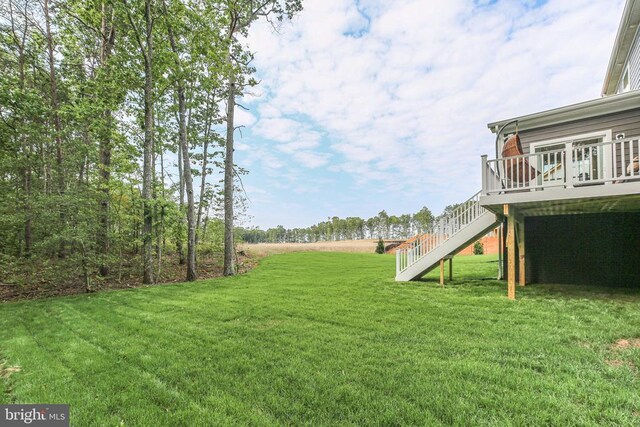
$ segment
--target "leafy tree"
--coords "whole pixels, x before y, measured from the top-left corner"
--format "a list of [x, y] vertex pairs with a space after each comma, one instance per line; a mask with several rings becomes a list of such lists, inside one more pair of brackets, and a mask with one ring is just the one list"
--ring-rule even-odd
[[413, 215], [413, 220], [418, 233], [422, 233], [426, 232], [434, 220], [433, 214], [427, 207], [423, 207], [422, 209]]
[[185, 39], [174, 33], [174, 26], [185, 33], [188, 28], [184, 21], [185, 9], [177, 2], [172, 2], [172, 9], [170, 14], [165, 0], [162, 0], [163, 15], [170, 44], [172, 56], [172, 64], [169, 68], [173, 76], [176, 97], [178, 102], [178, 120], [179, 148], [182, 160], [182, 168], [187, 197], [187, 268], [186, 281], [192, 281], [197, 278], [196, 267], [195, 214], [195, 205], [191, 165], [187, 135], [186, 79], [189, 73], [188, 66], [184, 64], [183, 58], [187, 52], [181, 41]]
[[[261, 18], [268, 19], [274, 15], [279, 22], [286, 17], [290, 18], [302, 9], [301, 0], [266, 0], [262, 1], [246, 0], [221, 0], [220, 5], [227, 18], [228, 27], [224, 37], [228, 46], [226, 58], [228, 68], [227, 83], [227, 110], [226, 117], [227, 125], [225, 155], [224, 182], [225, 241], [224, 266], [224, 275], [235, 275], [235, 265], [233, 229], [234, 213], [234, 200], [233, 195], [235, 174], [234, 169], [234, 143], [235, 121], [234, 116], [237, 96], [241, 93], [244, 85], [243, 76], [253, 71], [249, 66], [251, 54], [238, 43], [238, 35], [246, 36], [252, 23]], [[250, 78], [246, 84], [253, 85], [257, 82]]]
[[[27, 261], [34, 264], [26, 270], [50, 263], [63, 271], [65, 266], [81, 269], [89, 290], [106, 280], [122, 279], [125, 268], [140, 268], [137, 255], [142, 255], [142, 281], [149, 283], [161, 279], [163, 259], [181, 253], [184, 240], [187, 250], [187, 278], [195, 278], [198, 239], [210, 247], [221, 222], [217, 219], [222, 211], [221, 188], [206, 180], [224, 167], [221, 151], [226, 142], [214, 131], [225, 119], [217, 106], [231, 94], [235, 99], [252, 80], [251, 52], [239, 42], [253, 21], [265, 16], [283, 18], [300, 9], [299, 2], [239, 2], [235, 1], [185, 2], [174, 0], [7, 0], [0, 3], [0, 258], [3, 266]], [[226, 194], [232, 197], [234, 214], [228, 224], [244, 213], [244, 196], [233, 187]], [[179, 176], [176, 180], [167, 166], [167, 149], [179, 153]], [[283, 228], [285, 240], [304, 240], [312, 238], [304, 229], [288, 231]], [[246, 170], [234, 166], [232, 183], [237, 186]], [[200, 177], [199, 198], [195, 188], [194, 177]], [[230, 31], [234, 18], [238, 26]]]
[[157, 5], [154, 0], [144, 0], [143, 4], [130, 4], [128, 0], [122, 0], [125, 7], [126, 15], [135, 44], [138, 50], [138, 55], [142, 59], [144, 80], [143, 88], [144, 98], [144, 119], [142, 127], [144, 131], [143, 154], [143, 176], [142, 183], [143, 217], [144, 222], [143, 233], [143, 284], [154, 283], [152, 238], [153, 228], [152, 190], [153, 180], [153, 170], [154, 130], [155, 126], [154, 119], [154, 65], [156, 61], [156, 53], [154, 49], [154, 17], [157, 13]]
[[401, 238], [405, 239], [415, 233], [422, 233], [432, 224], [433, 217], [429, 208], [423, 207], [417, 214], [388, 215], [385, 211], [381, 211], [378, 215], [367, 220], [357, 217], [348, 217], [343, 219], [335, 216], [306, 228], [287, 229], [280, 225], [276, 228], [263, 231], [256, 227], [248, 229], [236, 227], [235, 231], [241, 238], [240, 240], [249, 243], [276, 242], [311, 242], [335, 240], [372, 238], [374, 236], [381, 238]]
[[389, 220], [389, 216], [385, 210], [382, 210], [382, 211], [378, 213], [378, 234], [387, 237], [389, 237], [389, 231], [390, 227]]
[[375, 252], [379, 254], [384, 254], [385, 250], [384, 240], [381, 238], [380, 237], [377, 243], [376, 250]]

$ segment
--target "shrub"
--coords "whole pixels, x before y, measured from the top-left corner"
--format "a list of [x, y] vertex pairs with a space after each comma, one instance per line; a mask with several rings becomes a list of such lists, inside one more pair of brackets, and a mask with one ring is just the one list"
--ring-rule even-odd
[[375, 252], [379, 254], [383, 254], [385, 252], [385, 248], [384, 241], [381, 239], [383, 238], [379, 238]]
[[473, 250], [473, 254], [476, 255], [482, 255], [484, 252], [484, 248], [482, 243], [480, 242], [482, 241], [477, 241], [474, 243]]

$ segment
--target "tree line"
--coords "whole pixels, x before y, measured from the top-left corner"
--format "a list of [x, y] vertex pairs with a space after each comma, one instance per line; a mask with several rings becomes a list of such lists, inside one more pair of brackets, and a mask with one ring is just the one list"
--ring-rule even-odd
[[87, 278], [94, 272], [106, 278], [123, 260], [140, 256], [143, 283], [156, 282], [167, 254], [176, 254], [177, 262], [185, 265], [186, 280], [196, 279], [197, 249], [216, 233], [222, 233], [225, 275], [235, 274], [234, 223], [244, 206], [239, 187], [245, 170], [233, 162], [236, 100], [258, 83], [254, 77], [253, 55], [244, 41], [252, 24], [263, 18], [275, 25], [301, 10], [301, 0], [6, 0], [0, 4], [0, 264], [8, 265], [18, 259], [34, 261], [57, 260], [80, 266]]
[[[257, 228], [238, 228], [238, 234], [245, 243], [300, 243], [309, 242], [381, 238], [386, 239], [406, 239], [417, 234], [421, 234], [427, 232], [432, 223], [440, 217], [434, 217], [432, 213], [426, 206], [414, 214], [390, 215], [384, 210], [371, 218], [365, 219], [357, 217], [349, 217], [345, 218], [333, 217], [306, 228], [299, 228], [287, 229], [282, 225], [264, 230]], [[446, 207], [442, 215], [446, 215], [458, 206], [456, 205]]]

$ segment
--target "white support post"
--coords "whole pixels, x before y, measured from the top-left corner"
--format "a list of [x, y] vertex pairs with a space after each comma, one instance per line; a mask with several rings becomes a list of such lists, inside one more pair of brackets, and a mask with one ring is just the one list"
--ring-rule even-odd
[[633, 177], [635, 175], [635, 171], [633, 163], [634, 163], [635, 156], [638, 155], [638, 151], [636, 150], [635, 154], [634, 151], [634, 141], [630, 140], [629, 143], [630, 147], [629, 152], [629, 167], [630, 171], [629, 175]]
[[621, 169], [622, 175], [622, 176], [626, 178], [627, 174], [626, 160], [625, 157], [625, 146], [624, 141], [622, 141], [621, 146], [621, 165], [622, 171]]
[[619, 143], [615, 140], [612, 145], [612, 156], [610, 164], [610, 166], [612, 169], [610, 177], [612, 179], [617, 178], [618, 174], [617, 159], [617, 148]]
[[565, 174], [565, 182], [566, 188], [573, 188], [574, 176], [573, 178], [574, 173], [573, 166], [573, 142], [566, 142], [565, 145], [565, 162], [564, 166]]

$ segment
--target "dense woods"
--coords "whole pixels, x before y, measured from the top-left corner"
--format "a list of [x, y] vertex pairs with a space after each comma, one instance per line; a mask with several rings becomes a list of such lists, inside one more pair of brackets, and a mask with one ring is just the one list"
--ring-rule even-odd
[[274, 25], [301, 10], [300, 0], [63, 0], [6, 0], [0, 3], [0, 269], [7, 275], [16, 270], [45, 270], [55, 264], [68, 276], [82, 275], [88, 291], [97, 281], [118, 278], [128, 269], [134, 269], [145, 284], [163, 280], [163, 268], [172, 263], [183, 265], [186, 280], [196, 279], [199, 253], [225, 250], [225, 275], [235, 273], [234, 223], [244, 204], [240, 192], [233, 192], [245, 171], [233, 162], [234, 111], [237, 97], [254, 84], [252, 54], [244, 41], [253, 22], [266, 18]]

